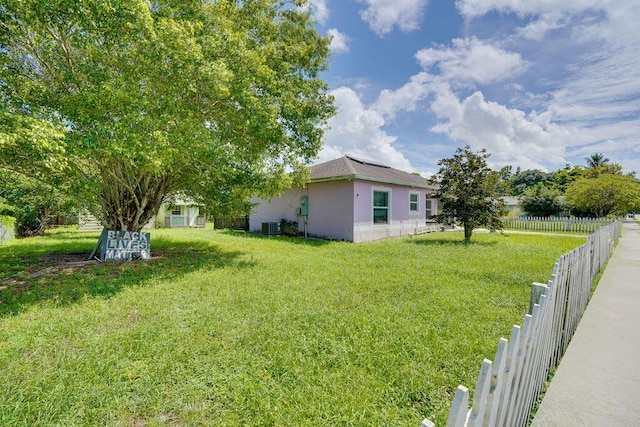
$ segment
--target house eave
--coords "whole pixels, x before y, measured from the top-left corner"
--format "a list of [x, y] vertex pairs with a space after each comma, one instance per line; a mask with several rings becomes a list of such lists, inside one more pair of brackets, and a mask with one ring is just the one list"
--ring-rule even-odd
[[356, 179], [366, 181], [384, 184], [390, 184], [414, 188], [433, 189], [433, 187], [426, 184], [422, 184], [398, 180], [380, 178], [356, 174], [351, 175], [347, 175], [323, 178], [315, 179], [311, 179], [310, 183], [331, 182], [333, 181], [354, 180]]
[[345, 175], [341, 176], [335, 176], [322, 178], [312, 179], [308, 182], [311, 183], [317, 183], [326, 182], [341, 181], [345, 180], [347, 181], [352, 180], [356, 178], [356, 175]]

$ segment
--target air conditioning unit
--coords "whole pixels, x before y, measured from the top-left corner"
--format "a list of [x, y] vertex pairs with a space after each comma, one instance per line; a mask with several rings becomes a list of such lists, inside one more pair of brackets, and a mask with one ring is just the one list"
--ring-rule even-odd
[[280, 230], [280, 223], [278, 222], [262, 222], [262, 234], [265, 235], [277, 235], [281, 233]]

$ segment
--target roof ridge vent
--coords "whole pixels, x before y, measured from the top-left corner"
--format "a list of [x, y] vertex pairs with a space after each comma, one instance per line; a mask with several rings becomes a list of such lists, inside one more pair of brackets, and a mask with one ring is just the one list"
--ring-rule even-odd
[[350, 155], [345, 155], [347, 158], [363, 165], [368, 165], [373, 166], [390, 169], [392, 167], [378, 163], [376, 163], [372, 161], [356, 158]]

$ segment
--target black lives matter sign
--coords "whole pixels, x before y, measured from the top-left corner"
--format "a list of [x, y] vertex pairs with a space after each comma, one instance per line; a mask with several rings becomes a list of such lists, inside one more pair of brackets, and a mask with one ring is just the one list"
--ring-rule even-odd
[[100, 259], [105, 260], [121, 260], [144, 259], [150, 258], [150, 233], [142, 232], [125, 231], [103, 230], [101, 238], [101, 252]]

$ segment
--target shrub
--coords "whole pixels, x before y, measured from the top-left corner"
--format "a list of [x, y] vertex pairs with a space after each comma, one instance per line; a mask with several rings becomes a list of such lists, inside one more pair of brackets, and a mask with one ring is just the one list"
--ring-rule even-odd
[[280, 229], [282, 234], [288, 236], [294, 236], [294, 237], [299, 235], [298, 224], [298, 222], [296, 221], [289, 220], [283, 217], [280, 221]]
[[555, 216], [567, 210], [567, 206], [560, 191], [554, 188], [550, 188], [541, 183], [539, 183], [524, 192], [524, 194], [521, 198], [521, 205], [524, 211], [533, 216]]
[[[2, 170], [0, 174], [0, 202], [4, 201], [6, 203], [0, 203], [0, 213], [10, 214], [16, 218], [16, 230], [19, 236], [43, 235], [45, 230], [57, 216], [72, 217], [77, 215], [74, 205], [74, 201], [52, 186], [37, 180], [10, 171]], [[5, 207], [9, 206], [10, 210]]]

